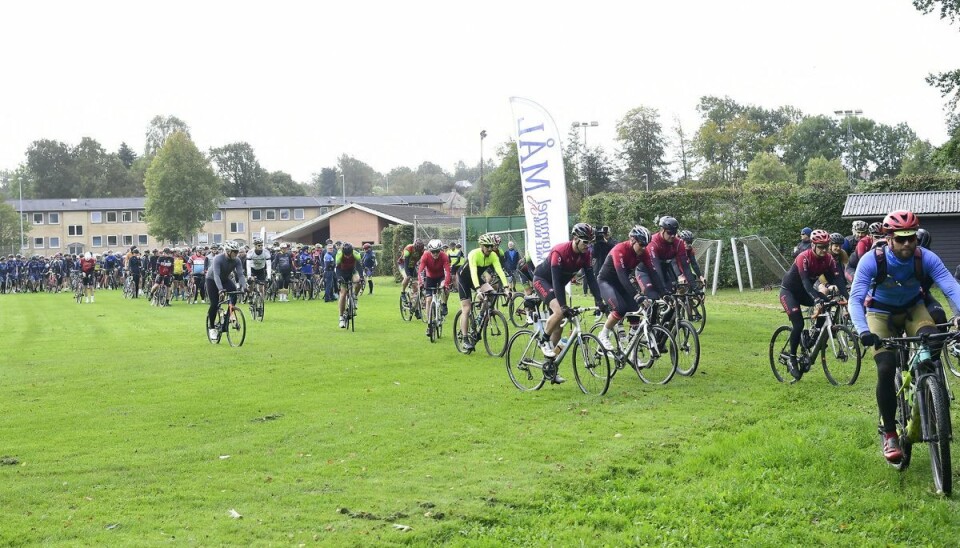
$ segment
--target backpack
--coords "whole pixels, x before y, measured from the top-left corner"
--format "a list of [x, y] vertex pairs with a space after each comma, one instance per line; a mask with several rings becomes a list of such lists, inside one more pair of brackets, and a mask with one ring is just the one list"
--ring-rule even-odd
[[[885, 246], [878, 246], [873, 249], [877, 265], [877, 272], [872, 282], [870, 287], [867, 305], [869, 306], [872, 302], [875, 294], [877, 285], [882, 284], [885, 280], [887, 276], [887, 266], [885, 254]], [[914, 267], [916, 279], [922, 283], [924, 279], [924, 275], [922, 267], [922, 252], [919, 246], [915, 249], [914, 258]], [[921, 289], [921, 298], [922, 296], [922, 287]]]

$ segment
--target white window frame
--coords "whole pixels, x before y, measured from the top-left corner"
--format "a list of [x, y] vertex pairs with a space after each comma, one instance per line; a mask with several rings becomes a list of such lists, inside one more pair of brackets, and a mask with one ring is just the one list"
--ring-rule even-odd
[[60, 212], [49, 212], [47, 216], [47, 223], [51, 225], [60, 225]]
[[90, 222], [93, 224], [99, 224], [103, 222], [103, 211], [90, 211]]
[[55, 236], [53, 237], [49, 237], [48, 240], [48, 247], [52, 249], [59, 249], [61, 246], [60, 242], [60, 238]]
[[214, 233], [212, 234], [213, 240], [213, 244], [222, 244], [223, 242], [223, 234], [221, 233]]
[[303, 220], [304, 218], [304, 209], [302, 208], [297, 208], [293, 210], [293, 216], [294, 220]]
[[68, 225], [68, 236], [83, 236], [83, 225]]
[[132, 223], [133, 221], [133, 212], [131, 211], [122, 211], [121, 214], [121, 222], [124, 223]]
[[[108, 235], [106, 236], [107, 240], [107, 247], [117, 247], [118, 245], [119, 239], [117, 235]], [[111, 237], [112, 239], [112, 244], [111, 241]]]
[[33, 225], [43, 225], [44, 223], [44, 217], [43, 213], [38, 213], [36, 212], [32, 214], [33, 219], [32, 222]]
[[229, 230], [231, 234], [241, 233], [245, 233], [245, 223], [242, 221], [235, 221], [230, 223]]
[[95, 247], [98, 248], [103, 247], [103, 236], [92, 236], [91, 241], [91, 247]]
[[211, 219], [212, 222], [222, 222], [223, 220], [223, 211], [221, 210], [217, 210], [213, 212]]
[[279, 212], [279, 218], [281, 221], [285, 221], [290, 220], [290, 210], [288, 209], [280, 209]]
[[264, 213], [264, 219], [268, 221], [275, 221], [277, 218], [277, 213], [275, 209], [267, 209]]
[[251, 221], [261, 221], [262, 219], [262, 210], [256, 209], [250, 211], [250, 215]]
[[148, 243], [148, 235], [142, 234], [138, 236], [138, 245], [146, 246]]
[[198, 233], [197, 236], [197, 244], [200, 245], [208, 245], [209, 241], [209, 233]]
[[[33, 248], [36, 249], [43, 249], [44, 247], [44, 238], [42, 237], [34, 237], [33, 240]], [[39, 241], [39, 246], [38, 244]]]
[[133, 235], [122, 235], [121, 238], [122, 246], [125, 247], [129, 247], [133, 245]]
[[145, 222], [146, 217], [145, 212], [145, 210], [138, 210], [137, 213], [137, 222]]
[[[107, 211], [106, 214], [106, 222], [109, 223], [113, 224], [118, 222], [118, 218], [117, 211]], [[113, 219], [111, 222], [111, 215], [112, 214]]]

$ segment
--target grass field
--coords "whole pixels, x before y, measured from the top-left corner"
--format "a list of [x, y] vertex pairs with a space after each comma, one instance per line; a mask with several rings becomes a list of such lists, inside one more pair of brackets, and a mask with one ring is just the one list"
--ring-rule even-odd
[[934, 495], [926, 447], [916, 449], [912, 466], [902, 474], [883, 463], [878, 447], [872, 359], [854, 387], [833, 388], [816, 368], [795, 386], [775, 383], [765, 356], [772, 329], [784, 321], [775, 292], [725, 292], [709, 300], [700, 372], [692, 378], [677, 377], [666, 386], [643, 386], [633, 373], [620, 372], [604, 398], [584, 397], [572, 379], [569, 362], [560, 367], [570, 382], [522, 394], [511, 385], [501, 359], [457, 355], [448, 334], [431, 346], [420, 322], [402, 323], [397, 310], [398, 286], [381, 278], [375, 295], [362, 297], [355, 333], [337, 329], [333, 302], [268, 303], [264, 324], [249, 323], [247, 342], [241, 349], [207, 343], [202, 323], [206, 307], [179, 304], [163, 310], [123, 299], [118, 292], [99, 292], [93, 305], [75, 305], [68, 295], [0, 295], [0, 483], [0, 545], [426, 545], [629, 546], [956, 545], [960, 540], [960, 503]]

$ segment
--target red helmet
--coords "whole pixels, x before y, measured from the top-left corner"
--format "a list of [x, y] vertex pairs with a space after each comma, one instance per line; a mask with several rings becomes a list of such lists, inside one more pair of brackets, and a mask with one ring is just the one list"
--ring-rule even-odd
[[810, 237], [813, 244], [830, 244], [830, 234], [826, 231], [822, 229], [813, 230]]
[[898, 210], [890, 213], [884, 218], [882, 225], [884, 233], [889, 234], [902, 231], [916, 231], [919, 227], [919, 221], [915, 214], [907, 210]]

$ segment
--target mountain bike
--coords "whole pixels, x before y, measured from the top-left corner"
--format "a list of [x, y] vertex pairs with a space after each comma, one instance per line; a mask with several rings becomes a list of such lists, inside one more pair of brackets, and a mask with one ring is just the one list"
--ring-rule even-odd
[[[903, 472], [910, 464], [913, 446], [920, 443], [928, 443], [934, 485], [938, 494], [950, 495], [952, 491], [952, 466], [950, 448], [952, 433], [948, 393], [945, 374], [941, 364], [931, 359], [931, 346], [946, 342], [957, 341], [960, 333], [953, 331], [946, 333], [927, 334], [911, 337], [890, 337], [881, 340], [881, 346], [898, 352], [898, 366], [894, 379], [897, 396], [896, 429], [903, 454], [900, 462], [890, 464]], [[883, 440], [882, 419], [879, 429], [882, 444]]]
[[[509, 329], [506, 318], [503, 313], [493, 307], [493, 301], [499, 296], [489, 284], [483, 284], [477, 291], [477, 298], [472, 304], [468, 319], [468, 336], [476, 344], [482, 339], [488, 355], [495, 357], [501, 357], [506, 350], [509, 334]], [[459, 310], [452, 319], [455, 333], [452, 338], [456, 349], [461, 353], [468, 354], [473, 350], [466, 350], [464, 336], [460, 328], [463, 310]]]
[[[246, 322], [242, 309], [232, 303], [230, 297], [234, 296], [238, 298], [242, 295], [242, 291], [223, 291], [215, 318], [216, 338], [210, 338], [207, 332], [208, 340], [213, 344], [219, 344], [223, 335], [226, 334], [228, 343], [232, 347], [242, 346], [245, 340], [246, 332]], [[205, 333], [209, 329], [205, 321]]]
[[[631, 318], [637, 318], [636, 324], [630, 328], [630, 332], [625, 332], [622, 321], [611, 333], [611, 341], [614, 350], [605, 351], [614, 361], [614, 367], [611, 372], [611, 379], [619, 371], [627, 367], [633, 369], [645, 384], [666, 384], [676, 375], [678, 363], [678, 345], [670, 331], [661, 325], [653, 324], [650, 319], [651, 307], [656, 305], [651, 301], [647, 301], [648, 305], [642, 305], [638, 311], [626, 313], [624, 319], [629, 323]], [[591, 332], [595, 334], [604, 327], [602, 320], [593, 325]]]
[[[847, 301], [832, 299], [825, 303], [818, 312], [815, 308], [811, 316], [805, 316], [805, 327], [797, 350], [798, 366], [802, 373], [807, 373], [819, 356], [827, 380], [834, 385], [853, 385], [859, 376], [863, 353], [860, 346], [859, 338], [850, 327], [833, 324], [832, 311], [836, 307], [845, 305]], [[797, 382], [789, 372], [791, 325], [782, 325], [775, 330], [769, 345], [769, 361], [772, 372], [778, 381], [793, 383]], [[816, 328], [816, 318], [822, 316], [826, 319], [820, 329]]]
[[539, 390], [548, 379], [552, 379], [557, 373], [560, 365], [568, 353], [572, 352], [572, 366], [578, 387], [584, 394], [601, 396], [605, 394], [609, 387], [611, 374], [609, 358], [595, 335], [581, 331], [580, 317], [584, 312], [595, 311], [597, 307], [570, 307], [567, 319], [572, 328], [568, 336], [562, 339], [555, 357], [545, 357], [541, 345], [546, 337], [544, 330], [546, 318], [535, 318], [534, 329], [523, 329], [516, 332], [510, 339], [506, 352], [506, 366], [509, 377], [514, 385], [521, 391], [530, 391]]

